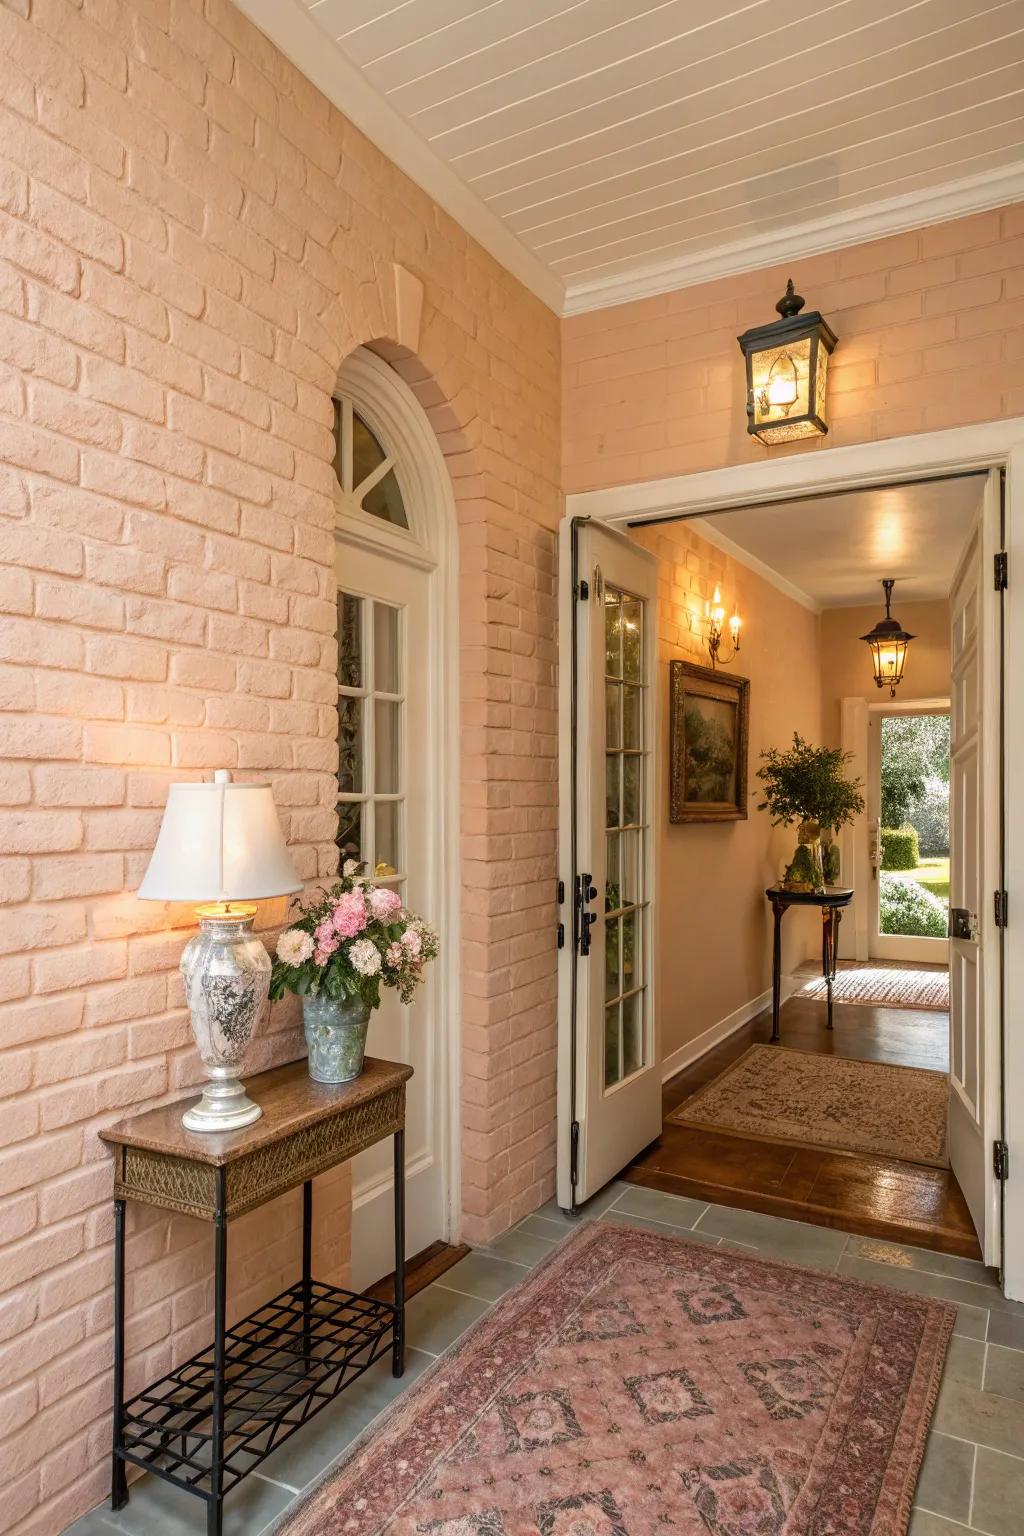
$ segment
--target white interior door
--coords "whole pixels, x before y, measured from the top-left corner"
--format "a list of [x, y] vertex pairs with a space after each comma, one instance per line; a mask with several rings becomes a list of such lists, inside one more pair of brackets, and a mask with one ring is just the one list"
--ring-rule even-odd
[[562, 524], [560, 555], [560, 867], [564, 874], [564, 943], [560, 958], [559, 1029], [558, 1201], [566, 1210], [580, 1204], [622, 1169], [661, 1129], [660, 1051], [654, 1001], [654, 838], [652, 814], [656, 789], [657, 560], [623, 535], [588, 521]]
[[[409, 907], [430, 917], [436, 852], [431, 835], [439, 790], [422, 745], [428, 738], [430, 685], [429, 572], [382, 553], [338, 541], [339, 722], [339, 857], [363, 862], [380, 883], [392, 884]], [[371, 1017], [367, 1048], [370, 1055], [411, 1063], [415, 1072], [408, 1085], [406, 1130], [407, 1254], [413, 1254], [446, 1235], [445, 1174], [446, 1145], [444, 1059], [435, 1001], [440, 957], [411, 1006], [403, 1006], [392, 991], [384, 991], [382, 1007]], [[353, 1167], [352, 1273], [356, 1286], [370, 1283], [393, 1269], [392, 1150], [388, 1141], [356, 1157]]]
[[987, 1262], [998, 1261], [998, 1187], [993, 1168], [993, 1142], [997, 1129], [1000, 1063], [996, 1019], [1001, 982], [992, 891], [999, 876], [1000, 819], [997, 716], [1001, 680], [992, 560], [999, 538], [999, 475], [989, 477], [981, 518], [960, 566], [951, 595], [950, 902], [950, 1068], [949, 1147], [951, 1165], [969, 1207]]

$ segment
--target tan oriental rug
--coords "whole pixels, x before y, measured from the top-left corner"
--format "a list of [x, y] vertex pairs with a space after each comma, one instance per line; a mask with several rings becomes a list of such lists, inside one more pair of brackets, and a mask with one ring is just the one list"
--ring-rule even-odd
[[843, 1058], [768, 1045], [754, 1045], [725, 1071], [666, 1117], [670, 1122], [763, 1140], [890, 1157], [936, 1167], [947, 1167], [946, 1124], [949, 1085], [946, 1073]]
[[507, 1293], [372, 1426], [279, 1529], [291, 1536], [762, 1536], [903, 1536], [956, 1311], [950, 1303], [655, 1233], [599, 1223], [585, 1223], [519, 1285]]

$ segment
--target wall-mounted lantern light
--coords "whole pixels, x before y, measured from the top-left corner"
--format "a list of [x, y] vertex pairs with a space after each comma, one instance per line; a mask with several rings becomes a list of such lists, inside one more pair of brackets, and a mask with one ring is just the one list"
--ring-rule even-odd
[[884, 618], [877, 622], [871, 632], [861, 637], [871, 649], [875, 682], [878, 688], [889, 687], [890, 697], [895, 697], [897, 687], [902, 679], [908, 646], [914, 636], [904, 630], [897, 620], [890, 615], [891, 597], [894, 579], [885, 579], [882, 583], [885, 594], [886, 613]]
[[818, 311], [801, 315], [805, 300], [794, 291], [794, 283], [789, 279], [784, 297], [775, 305], [781, 320], [748, 330], [737, 338], [746, 362], [748, 432], [767, 445], [793, 441], [827, 432], [826, 391], [828, 360], [838, 341], [834, 333]]

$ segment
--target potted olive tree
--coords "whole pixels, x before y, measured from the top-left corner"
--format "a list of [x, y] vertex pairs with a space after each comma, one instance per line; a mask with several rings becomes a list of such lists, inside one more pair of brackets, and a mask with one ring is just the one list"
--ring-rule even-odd
[[859, 782], [842, 772], [851, 755], [842, 750], [810, 746], [798, 733], [794, 733], [792, 747], [784, 752], [772, 747], [762, 751], [757, 777], [762, 782], [764, 798], [757, 809], [769, 811], [773, 825], [798, 825], [798, 845], [782, 882], [786, 889], [798, 891], [820, 891], [837, 876], [838, 851], [830, 842], [825, 858], [822, 837], [831, 838], [865, 808]]

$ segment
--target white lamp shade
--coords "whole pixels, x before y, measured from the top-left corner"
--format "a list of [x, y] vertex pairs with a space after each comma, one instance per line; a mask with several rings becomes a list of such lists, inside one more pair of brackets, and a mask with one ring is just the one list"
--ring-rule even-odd
[[197, 903], [257, 900], [297, 892], [302, 888], [288, 852], [269, 784], [234, 784], [225, 770], [217, 771], [214, 783], [180, 783], [171, 785], [157, 842], [138, 893], [141, 899]]

